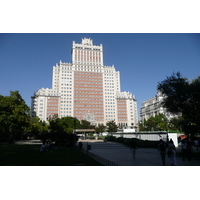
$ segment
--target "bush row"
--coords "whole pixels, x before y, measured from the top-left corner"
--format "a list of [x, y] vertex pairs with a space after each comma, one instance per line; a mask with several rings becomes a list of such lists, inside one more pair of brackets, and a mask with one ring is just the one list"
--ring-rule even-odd
[[[157, 147], [159, 143], [159, 141], [157, 141], [143, 140], [135, 138], [135, 140], [137, 144], [138, 148], [157, 148]], [[130, 138], [126, 138], [120, 137], [117, 138], [113, 136], [109, 136], [109, 141], [119, 142], [120, 143], [124, 144], [128, 146], [130, 146], [130, 142], [131, 140]], [[99, 139], [103, 139], [106, 137], [103, 138], [101, 135], [101, 138], [99, 136]]]

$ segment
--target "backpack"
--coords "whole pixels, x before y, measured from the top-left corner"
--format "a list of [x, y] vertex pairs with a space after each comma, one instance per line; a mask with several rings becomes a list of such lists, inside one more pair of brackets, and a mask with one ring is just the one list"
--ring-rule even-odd
[[165, 151], [166, 149], [165, 145], [164, 145], [162, 142], [159, 146], [160, 151]]

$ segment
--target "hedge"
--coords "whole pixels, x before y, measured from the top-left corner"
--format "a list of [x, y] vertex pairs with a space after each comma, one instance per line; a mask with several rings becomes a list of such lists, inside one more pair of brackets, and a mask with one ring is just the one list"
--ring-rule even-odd
[[[157, 141], [143, 140], [135, 138], [135, 140], [137, 144], [138, 147], [147, 148], [157, 148], [158, 144], [159, 144], [159, 140]], [[124, 144], [128, 146], [130, 146], [130, 142], [131, 140], [130, 138], [126, 138], [120, 137], [117, 138], [113, 136], [109, 136], [109, 140], [111, 141], [118, 142]]]

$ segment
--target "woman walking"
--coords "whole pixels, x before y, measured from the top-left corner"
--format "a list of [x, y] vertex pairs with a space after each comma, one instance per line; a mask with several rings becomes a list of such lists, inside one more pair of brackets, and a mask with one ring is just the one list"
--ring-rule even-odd
[[136, 149], [137, 149], [137, 145], [136, 141], [132, 138], [130, 144], [130, 148], [133, 158], [134, 159], [135, 159]]
[[174, 143], [172, 139], [170, 139], [168, 147], [168, 157], [170, 157], [171, 163], [172, 166], [176, 166], [177, 165], [176, 156], [176, 149]]

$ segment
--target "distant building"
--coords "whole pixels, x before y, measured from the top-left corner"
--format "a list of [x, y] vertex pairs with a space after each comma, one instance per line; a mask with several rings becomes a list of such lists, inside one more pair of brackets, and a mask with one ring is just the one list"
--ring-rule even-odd
[[167, 119], [170, 120], [172, 118], [176, 116], [166, 111], [166, 110], [162, 105], [162, 103], [165, 97], [164, 96], [160, 91], [157, 91], [157, 95], [154, 97], [147, 100], [143, 102], [142, 103], [142, 107], [140, 109], [140, 118], [143, 123], [145, 118], [145, 120], [147, 120], [152, 116], [154, 117], [159, 114], [164, 114]]
[[60, 94], [58, 91], [51, 89], [45, 88], [47, 89], [42, 88], [35, 92], [33, 97], [30, 98], [32, 98], [31, 109], [32, 113], [32, 117], [37, 116], [42, 120], [44, 121], [48, 121], [48, 120], [53, 118], [56, 115], [60, 116], [59, 115], [60, 111]]
[[53, 67], [52, 89], [46, 89], [42, 88], [35, 92], [32, 98], [32, 116], [37, 116], [42, 120], [47, 121], [56, 114], [60, 117], [70, 116], [75, 117], [80, 120], [86, 120], [95, 125], [102, 123], [104, 124], [108, 121], [114, 120], [119, 127], [125, 127], [134, 128], [138, 127], [137, 108], [137, 102], [134, 96], [129, 92], [120, 92], [120, 72], [115, 70], [115, 66], [103, 66], [103, 45], [98, 46], [94, 45], [92, 40], [84, 37], [81, 44], [78, 44], [73, 41], [72, 46], [72, 63], [64, 63], [61, 61]]

